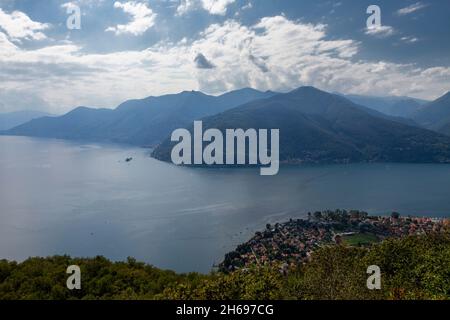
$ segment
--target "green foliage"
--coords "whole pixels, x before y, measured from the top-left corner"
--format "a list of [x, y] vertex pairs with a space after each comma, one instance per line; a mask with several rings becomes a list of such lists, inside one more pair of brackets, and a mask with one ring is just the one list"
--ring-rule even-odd
[[374, 246], [368, 253], [365, 258], [367, 264], [376, 264], [382, 269], [384, 282], [383, 286], [387, 289], [386, 293], [388, 298], [393, 299], [450, 299], [450, 238], [449, 234], [430, 234], [432, 235], [417, 237], [410, 237], [400, 240], [387, 240], [383, 242], [378, 246]]
[[[0, 260], [0, 300], [9, 299], [167, 299], [183, 300], [262, 299], [450, 299], [450, 235], [445, 233], [422, 236], [413, 236], [402, 239], [389, 239], [368, 248], [345, 246], [325, 246], [315, 251], [307, 263], [297, 266], [292, 266], [287, 275], [282, 273], [279, 265], [256, 266], [228, 273], [213, 273], [209, 275], [189, 274], [177, 274], [171, 271], [164, 271], [129, 258], [126, 262], [112, 262], [102, 257], [75, 259], [65, 256], [57, 256], [45, 258], [31, 258], [21, 263]], [[79, 265], [82, 272], [82, 289], [71, 291], [66, 288], [67, 275], [65, 271], [68, 265]], [[366, 284], [368, 276], [366, 272], [369, 265], [376, 265], [381, 268], [382, 290], [368, 290]]]
[[164, 299], [187, 300], [237, 300], [241, 299], [246, 300], [267, 300], [282, 299], [282, 287], [284, 283], [283, 277], [277, 268], [268, 266], [260, 267], [253, 267], [253, 268], [237, 271], [227, 274], [214, 274], [209, 277], [196, 286], [182, 284], [165, 290], [161, 297]]
[[288, 297], [296, 299], [323, 299], [328, 300], [343, 299], [347, 300], [352, 299], [372, 299], [377, 298], [377, 292], [372, 291], [367, 289], [366, 282], [368, 275], [366, 274], [367, 266], [364, 262], [364, 258], [367, 252], [365, 249], [342, 246], [329, 246], [315, 252], [312, 256], [312, 260], [304, 265], [291, 275], [286, 288], [286, 292]]
[[343, 241], [347, 244], [353, 246], [365, 246], [379, 241], [376, 235], [369, 233], [358, 233], [353, 235], [343, 236]]
[[[202, 276], [196, 274], [184, 275], [178, 275], [171, 271], [164, 271], [151, 266], [136, 262], [133, 258], [129, 258], [126, 262], [118, 262], [114, 263], [102, 257], [97, 257], [90, 259], [73, 259], [67, 256], [56, 256], [45, 258], [31, 258], [19, 264], [14, 262], [0, 261], [0, 300], [9, 299], [53, 299], [57, 300], [76, 299], [154, 299], [156, 294], [161, 293], [169, 284], [185, 281], [194, 282]], [[68, 290], [66, 286], [67, 275], [66, 268], [70, 265], [79, 265], [82, 273], [82, 290]]]
[[[291, 274], [286, 288], [288, 297], [300, 299], [450, 299], [450, 235], [441, 233], [424, 236], [413, 236], [402, 239], [389, 239], [377, 245], [373, 245], [368, 249], [343, 246], [332, 246], [323, 248], [315, 252], [309, 262]], [[367, 277], [366, 270], [369, 265], [378, 265], [381, 270], [382, 290], [368, 290], [366, 285]]]

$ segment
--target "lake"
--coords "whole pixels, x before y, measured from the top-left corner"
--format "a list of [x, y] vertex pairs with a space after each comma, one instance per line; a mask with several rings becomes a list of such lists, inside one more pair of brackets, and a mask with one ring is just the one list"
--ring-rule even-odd
[[[318, 166], [311, 165], [282, 167], [277, 176], [260, 176], [259, 169], [199, 169], [179, 167], [152, 159], [149, 150], [119, 145], [89, 144], [56, 140], [0, 136], [0, 259], [23, 260], [30, 256], [45, 256], [57, 254], [67, 254], [80, 257], [102, 255], [113, 260], [123, 260], [130, 256], [162, 268], [183, 272], [193, 271], [208, 272], [214, 264], [220, 262], [224, 254], [250, 238], [256, 230], [260, 230], [268, 223], [281, 222], [291, 218], [304, 217], [308, 211], [331, 209], [361, 209], [373, 214], [389, 214], [392, 210], [404, 214], [438, 217], [450, 217], [450, 165], [424, 164], [362, 164]], [[124, 160], [130, 157], [134, 158], [129, 163]]]

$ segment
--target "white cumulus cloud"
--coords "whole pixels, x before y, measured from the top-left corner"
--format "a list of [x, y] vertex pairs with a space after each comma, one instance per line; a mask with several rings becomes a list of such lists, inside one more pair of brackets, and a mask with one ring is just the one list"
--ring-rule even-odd
[[113, 27], [108, 27], [105, 31], [110, 31], [115, 33], [116, 35], [127, 34], [135, 35], [136, 36], [141, 35], [149, 29], [154, 26], [157, 14], [145, 3], [132, 1], [127, 2], [115, 2], [114, 5], [115, 8], [121, 9], [127, 14], [131, 15], [131, 20], [127, 25], [120, 24]]
[[34, 40], [42, 40], [47, 38], [45, 34], [42, 32], [50, 27], [49, 24], [37, 22], [30, 19], [28, 15], [20, 11], [14, 11], [8, 14], [0, 8], [0, 29], [3, 29], [10, 38], [14, 41], [19, 41], [23, 39]]
[[6, 101], [14, 105], [13, 97], [17, 97], [17, 105], [22, 104], [21, 96], [28, 96], [49, 106], [45, 110], [57, 113], [67, 111], [77, 105], [113, 107], [128, 99], [179, 92], [185, 90], [200, 90], [213, 95], [244, 87], [251, 87], [262, 90], [284, 91], [304, 85], [310, 85], [332, 92], [374, 95], [404, 95], [430, 99], [437, 97], [450, 89], [450, 68], [444, 66], [422, 67], [412, 64], [403, 64], [380, 60], [372, 61], [358, 58], [359, 43], [351, 39], [328, 39], [327, 25], [304, 23], [287, 19], [283, 16], [264, 17], [253, 25], [246, 26], [235, 20], [230, 19], [222, 23], [211, 25], [191, 39], [185, 39], [177, 43], [160, 42], [145, 49], [96, 54], [85, 52], [81, 45], [69, 42], [37, 49], [24, 49], [13, 43], [0, 30], [0, 101]]
[[390, 26], [381, 26], [373, 25], [366, 29], [366, 34], [369, 35], [381, 38], [385, 38], [393, 35], [395, 32], [394, 28]]
[[212, 14], [222, 15], [226, 14], [228, 5], [232, 4], [236, 0], [202, 0], [203, 6], [204, 9], [208, 11]]
[[199, 8], [201, 8], [207, 11], [211, 14], [216, 15], [225, 15], [227, 11], [229, 5], [235, 2], [235, 0], [181, 0], [177, 8], [177, 15], [181, 15], [185, 14], [190, 11]]

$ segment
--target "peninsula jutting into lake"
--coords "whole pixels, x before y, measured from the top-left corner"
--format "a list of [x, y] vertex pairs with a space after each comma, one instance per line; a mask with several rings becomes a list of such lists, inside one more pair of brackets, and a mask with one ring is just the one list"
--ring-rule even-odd
[[[196, 300], [301, 299], [449, 299], [448, 271], [450, 266], [450, 219], [403, 217], [394, 211], [389, 217], [368, 216], [367, 212], [339, 210], [322, 212], [318, 211], [308, 215], [308, 220], [298, 219], [266, 226], [266, 230], [257, 233], [252, 239], [225, 256], [218, 272], [202, 275], [196, 273], [178, 274], [141, 263], [130, 257], [124, 262], [112, 262], [103, 257], [87, 258], [72, 258], [66, 255], [43, 258], [31, 258], [21, 263], [0, 260], [0, 299], [154, 299]], [[58, 270], [69, 264], [80, 266], [84, 276], [83, 287], [78, 291], [71, 292], [60, 287], [64, 280], [63, 273]], [[366, 269], [371, 265], [382, 271], [383, 285], [376, 290], [367, 290], [365, 279]], [[25, 276], [30, 282], [27, 286], [17, 280]]]
[[238, 246], [235, 251], [226, 254], [224, 261], [219, 266], [222, 271], [231, 271], [250, 267], [254, 265], [261, 265], [277, 263], [285, 268], [293, 267], [310, 259], [313, 251], [323, 246], [335, 244], [344, 244], [369, 247], [371, 244], [380, 242], [388, 238], [399, 238], [414, 235], [424, 235], [443, 232], [450, 227], [450, 219], [442, 218], [414, 217], [401, 217], [399, 213], [394, 212], [389, 216], [371, 216], [366, 212], [353, 210], [320, 211], [308, 214], [308, 219], [292, 219], [284, 223], [268, 224], [265, 230], [258, 232], [247, 242]]

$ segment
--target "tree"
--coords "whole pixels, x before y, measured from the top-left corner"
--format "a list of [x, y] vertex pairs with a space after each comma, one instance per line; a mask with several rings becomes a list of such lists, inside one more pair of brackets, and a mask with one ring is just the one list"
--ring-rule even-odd
[[399, 219], [400, 215], [400, 213], [396, 212], [392, 212], [391, 215], [391, 217], [395, 219]]

